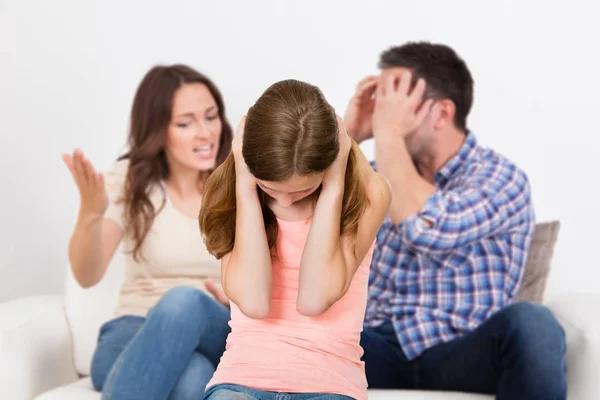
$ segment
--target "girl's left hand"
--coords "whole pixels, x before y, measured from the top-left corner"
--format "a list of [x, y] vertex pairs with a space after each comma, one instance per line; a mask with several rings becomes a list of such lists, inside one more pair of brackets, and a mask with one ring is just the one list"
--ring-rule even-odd
[[323, 179], [323, 189], [330, 188], [334, 190], [341, 190], [343, 193], [347, 163], [349, 154], [352, 147], [352, 141], [345, 128], [342, 118], [337, 116], [339, 140], [339, 152], [337, 158], [327, 170]]

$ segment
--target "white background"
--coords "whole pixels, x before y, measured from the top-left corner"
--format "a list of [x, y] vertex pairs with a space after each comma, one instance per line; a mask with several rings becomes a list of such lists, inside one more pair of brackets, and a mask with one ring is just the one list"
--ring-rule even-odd
[[[600, 218], [597, 190], [600, 149], [598, 114], [600, 32], [597, 22], [600, 8], [595, 1], [323, 1], [74, 1], [0, 0], [0, 301], [23, 295], [61, 292], [67, 260], [67, 244], [78, 207], [78, 195], [60, 155], [80, 146], [97, 166], [104, 169], [121, 153], [125, 141], [129, 110], [135, 88], [146, 71], [156, 63], [187, 63], [211, 76], [223, 92], [232, 126], [270, 83], [286, 78], [300, 79], [318, 85], [341, 114], [359, 79], [376, 71], [377, 54], [389, 46], [411, 40], [429, 40], [451, 44], [468, 63], [476, 80], [475, 103], [468, 123], [483, 144], [498, 149], [524, 169], [532, 182], [538, 221], [561, 219], [562, 225], [548, 288], [548, 292], [597, 291], [600, 276], [598, 255]], [[372, 142], [362, 148], [372, 157]]]

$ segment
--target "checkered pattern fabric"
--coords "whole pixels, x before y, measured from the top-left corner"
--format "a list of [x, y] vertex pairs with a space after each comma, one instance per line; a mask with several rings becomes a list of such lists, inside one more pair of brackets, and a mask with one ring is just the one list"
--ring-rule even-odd
[[461, 150], [436, 173], [434, 180], [437, 190], [427, 201], [420, 212], [396, 225], [387, 216], [379, 232], [369, 280], [369, 299], [366, 312], [365, 327], [375, 327], [390, 319], [394, 325], [400, 345], [408, 358], [413, 359], [432, 346], [455, 339], [476, 328], [495, 312], [509, 304], [516, 294], [523, 271], [534, 228], [535, 218], [531, 201], [529, 184], [526, 175], [507, 159], [493, 151], [479, 146], [473, 134], [469, 132]]

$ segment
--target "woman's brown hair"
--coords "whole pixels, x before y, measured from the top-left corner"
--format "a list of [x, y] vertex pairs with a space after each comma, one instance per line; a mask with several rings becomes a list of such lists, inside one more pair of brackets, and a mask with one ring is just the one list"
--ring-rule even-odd
[[[256, 179], [273, 182], [283, 181], [295, 175], [305, 176], [324, 172], [331, 166], [339, 152], [339, 130], [335, 111], [327, 102], [320, 90], [315, 86], [295, 80], [286, 80], [271, 85], [248, 111], [245, 127], [242, 154], [249, 170]], [[199, 218], [199, 223], [208, 251], [219, 259], [233, 250], [235, 236], [236, 212], [236, 178], [233, 154], [230, 154], [222, 165], [213, 172], [206, 182]], [[344, 235], [356, 235], [360, 218], [369, 204], [361, 173], [358, 167], [358, 147], [353, 141], [346, 169], [340, 233]], [[277, 239], [278, 230], [275, 216], [267, 204], [268, 196], [258, 187], [269, 247], [273, 248]]]
[[199, 83], [206, 86], [216, 102], [222, 126], [216, 165], [222, 164], [230, 152], [233, 135], [231, 127], [227, 120], [222, 95], [213, 82], [206, 76], [186, 65], [177, 64], [169, 66], [156, 66], [149, 70], [137, 88], [131, 110], [128, 143], [129, 151], [118, 159], [129, 159], [129, 164], [125, 181], [124, 196], [122, 200], [124, 204], [126, 226], [133, 238], [135, 244], [132, 250], [134, 258], [138, 259], [141, 247], [151, 227], [155, 217], [162, 208], [156, 210], [149, 197], [150, 189], [169, 177], [170, 171], [165, 152], [165, 147], [168, 127], [171, 120], [174, 97], [177, 90], [186, 84]]

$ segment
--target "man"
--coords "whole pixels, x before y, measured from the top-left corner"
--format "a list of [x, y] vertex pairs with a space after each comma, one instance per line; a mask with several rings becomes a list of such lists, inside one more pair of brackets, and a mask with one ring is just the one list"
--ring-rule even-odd
[[394, 194], [389, 214], [379, 232], [369, 280], [369, 294], [362, 343], [369, 387], [496, 393], [498, 399], [566, 399], [565, 340], [563, 330], [548, 309], [531, 303], [513, 303], [523, 272], [534, 227], [534, 215], [527, 176], [499, 153], [480, 147], [466, 122], [473, 100], [473, 79], [464, 61], [448, 46], [428, 43], [409, 43], [383, 52], [379, 64], [381, 75], [369, 77], [360, 82], [344, 118], [348, 132], [358, 142], [375, 137], [375, 168], [389, 179]]

